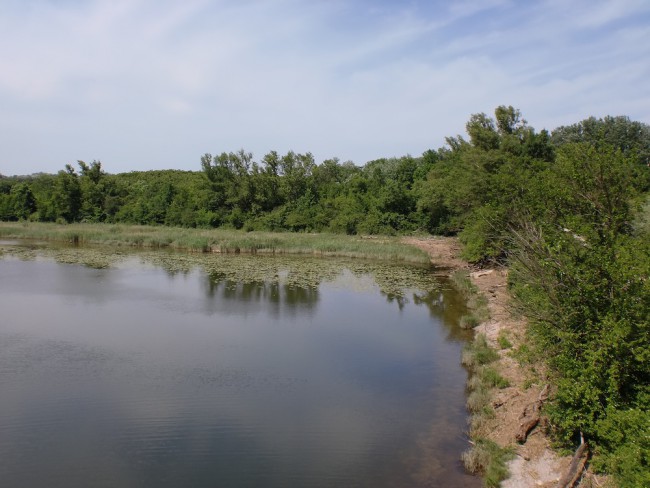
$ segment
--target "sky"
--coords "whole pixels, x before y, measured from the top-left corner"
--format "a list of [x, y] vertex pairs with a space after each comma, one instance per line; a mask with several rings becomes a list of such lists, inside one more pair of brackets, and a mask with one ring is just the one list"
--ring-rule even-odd
[[650, 123], [650, 2], [646, 0], [458, 0], [254, 0], [0, 0], [0, 175], [54, 173], [79, 160], [99, 160], [107, 173], [157, 169], [200, 169], [200, 156], [244, 149], [260, 160], [268, 151], [312, 153], [318, 163], [334, 157], [361, 165], [375, 158], [414, 155], [444, 146], [445, 137], [464, 134], [465, 123], [474, 112], [492, 114], [498, 105], [513, 105], [537, 131], [578, 122], [590, 116], [627, 115], [633, 120]]

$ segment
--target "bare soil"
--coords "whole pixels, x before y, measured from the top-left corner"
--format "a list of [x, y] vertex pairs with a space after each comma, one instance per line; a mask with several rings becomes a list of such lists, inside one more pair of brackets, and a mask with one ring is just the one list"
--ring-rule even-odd
[[[490, 319], [476, 328], [477, 333], [484, 333], [490, 345], [500, 352], [500, 360], [495, 364], [501, 375], [509, 380], [511, 386], [494, 391], [493, 404], [496, 415], [481, 428], [481, 436], [491, 439], [502, 447], [509, 446], [514, 448], [516, 456], [509, 464], [510, 478], [501, 483], [503, 488], [554, 487], [568, 467], [571, 457], [560, 456], [551, 449], [549, 440], [544, 433], [544, 419], [531, 430], [524, 444], [517, 443], [515, 437], [520, 427], [523, 412], [538, 399], [546, 383], [543, 365], [536, 364], [523, 366], [511, 355], [513, 350], [525, 341], [526, 321], [512, 313], [507, 285], [507, 268], [475, 269], [460, 258], [460, 245], [455, 238], [433, 237], [428, 238], [405, 238], [406, 242], [428, 252], [434, 265], [450, 273], [458, 269], [468, 269], [472, 281], [487, 298], [490, 315]], [[512, 344], [512, 348], [500, 349], [497, 339], [503, 333]]]

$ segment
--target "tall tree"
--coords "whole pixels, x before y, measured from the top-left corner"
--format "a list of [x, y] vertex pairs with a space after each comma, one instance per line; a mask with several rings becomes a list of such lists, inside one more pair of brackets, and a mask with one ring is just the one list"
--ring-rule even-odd
[[83, 161], [79, 160], [78, 163], [80, 170], [79, 182], [82, 195], [82, 206], [81, 211], [82, 219], [94, 222], [104, 221], [106, 217], [104, 203], [107, 196], [107, 188], [103, 186], [104, 172], [101, 166], [101, 162], [95, 160], [89, 165]]
[[11, 192], [11, 201], [14, 218], [21, 220], [27, 220], [37, 209], [36, 200], [30, 186], [26, 183], [20, 183], [12, 187]]
[[82, 195], [81, 188], [78, 176], [73, 167], [68, 163], [64, 170], [60, 170], [55, 181], [55, 186], [52, 198], [57, 217], [61, 218], [68, 222], [73, 222], [79, 220], [82, 206]]

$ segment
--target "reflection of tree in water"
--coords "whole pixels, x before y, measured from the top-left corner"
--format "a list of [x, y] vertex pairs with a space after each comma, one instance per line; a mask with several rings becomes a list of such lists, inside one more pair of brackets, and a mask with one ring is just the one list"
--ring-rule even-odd
[[228, 300], [241, 304], [271, 305], [271, 313], [282, 314], [313, 309], [320, 298], [318, 290], [323, 283], [334, 282], [342, 276], [345, 270], [351, 275], [350, 287], [356, 288], [369, 277], [389, 303], [395, 303], [401, 311], [409, 303], [428, 307], [432, 316], [440, 318], [451, 339], [465, 338], [467, 334], [457, 326], [459, 319], [466, 311], [463, 297], [452, 288], [447, 279], [432, 275], [431, 267], [366, 261], [357, 259], [332, 259], [303, 256], [243, 256], [183, 253], [179, 252], [131, 250], [95, 247], [45, 246], [41, 248], [18, 246], [1, 246], [3, 252], [21, 259], [33, 259], [42, 254], [62, 263], [79, 264], [96, 268], [107, 268], [120, 261], [136, 258], [143, 264], [161, 267], [171, 279], [188, 275], [197, 269], [206, 274], [206, 298]]
[[264, 310], [276, 317], [283, 315], [293, 315], [299, 312], [302, 313], [313, 310], [317, 304], [319, 299], [318, 287], [304, 287], [286, 283], [282, 283], [278, 280], [266, 281], [238, 281], [231, 278], [228, 273], [215, 271], [206, 274], [206, 296], [212, 300], [234, 304], [238, 306], [245, 307], [249, 310], [260, 310], [264, 307], [270, 307]]
[[392, 293], [387, 293], [381, 290], [380, 289], [380, 293], [386, 298], [387, 303], [396, 303], [400, 311], [403, 310], [406, 305], [409, 301], [407, 297], [403, 295], [399, 295]]
[[420, 290], [411, 291], [411, 293], [396, 294], [391, 292], [386, 292], [380, 289], [380, 293], [385, 297], [388, 303], [396, 303], [401, 311], [408, 303], [412, 303], [417, 306], [424, 306], [428, 308], [431, 316], [441, 322], [447, 332], [447, 340], [467, 340], [472, 332], [461, 329], [458, 324], [461, 316], [467, 312], [467, 308], [463, 297], [450, 284], [448, 278], [436, 277], [436, 286], [426, 291]]
[[438, 318], [447, 332], [447, 340], [465, 340], [469, 339], [471, 335], [471, 331], [461, 329], [458, 324], [461, 316], [467, 312], [466, 304], [462, 295], [452, 287], [448, 278], [438, 277], [439, 283], [439, 288], [433, 291], [413, 293], [413, 302], [417, 305], [424, 305], [428, 307], [432, 317]]

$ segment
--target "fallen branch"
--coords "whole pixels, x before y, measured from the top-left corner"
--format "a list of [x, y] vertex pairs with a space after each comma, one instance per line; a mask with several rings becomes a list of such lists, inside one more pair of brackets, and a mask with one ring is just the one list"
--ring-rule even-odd
[[560, 480], [556, 486], [556, 488], [573, 488], [580, 478], [585, 468], [588, 458], [587, 443], [583, 442], [576, 451], [572, 459], [567, 472]]
[[488, 275], [494, 272], [493, 268], [492, 270], [491, 268], [490, 270], [478, 271], [470, 273], [470, 275], [471, 277], [476, 279], [477, 278]]
[[526, 407], [520, 417], [522, 420], [520, 424], [519, 429], [515, 435], [516, 441], [521, 444], [525, 443], [530, 432], [536, 427], [540, 420], [540, 413], [543, 403], [547, 400], [549, 391], [549, 385], [546, 385], [541, 391], [537, 400]]
[[516, 441], [521, 444], [525, 443], [527, 439], [528, 435], [537, 425], [539, 423], [540, 417], [538, 414], [537, 416], [530, 418], [526, 419], [525, 421], [521, 423], [518, 431], [515, 436]]

